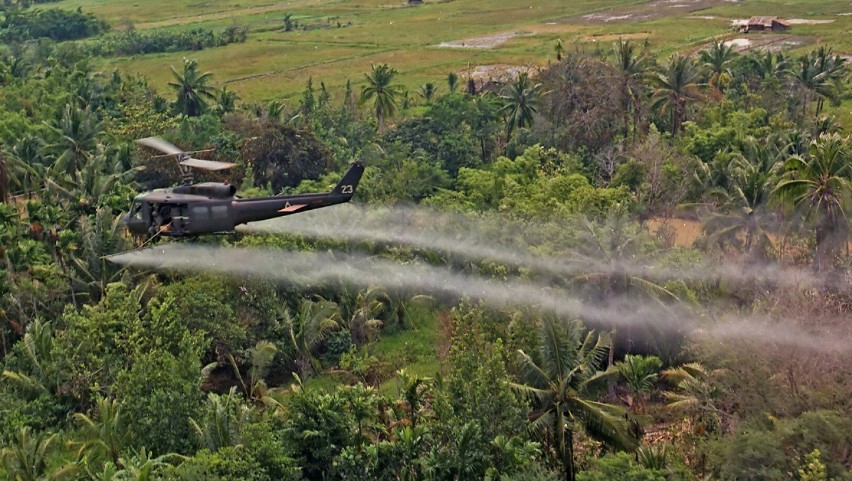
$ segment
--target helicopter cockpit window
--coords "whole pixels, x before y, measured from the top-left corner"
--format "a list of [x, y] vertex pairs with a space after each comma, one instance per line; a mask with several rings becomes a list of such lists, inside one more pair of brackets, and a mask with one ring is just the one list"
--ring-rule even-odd
[[142, 221], [144, 220], [143, 215], [142, 209], [143, 203], [139, 201], [134, 201], [131, 207], [129, 218], [135, 220]]

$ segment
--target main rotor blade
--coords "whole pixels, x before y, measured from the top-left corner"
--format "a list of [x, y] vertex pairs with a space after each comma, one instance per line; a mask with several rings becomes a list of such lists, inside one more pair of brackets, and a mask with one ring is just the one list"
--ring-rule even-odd
[[168, 155], [179, 155], [184, 153], [182, 150], [170, 143], [159, 137], [149, 137], [135, 141], [139, 144], [162, 152]]
[[205, 170], [214, 171], [225, 170], [233, 167], [237, 164], [227, 162], [213, 161], [193, 158], [189, 158], [180, 162], [181, 165]]

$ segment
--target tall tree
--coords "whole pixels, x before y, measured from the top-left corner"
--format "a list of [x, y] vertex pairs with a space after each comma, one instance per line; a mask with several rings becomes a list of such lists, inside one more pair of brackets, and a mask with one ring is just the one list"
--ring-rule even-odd
[[11, 199], [11, 193], [9, 172], [6, 155], [0, 151], [0, 203], [8, 203]]
[[595, 382], [612, 373], [599, 371], [598, 367], [606, 356], [610, 341], [607, 335], [587, 332], [579, 320], [564, 324], [550, 316], [542, 320], [539, 348], [535, 358], [521, 350], [519, 354], [523, 381], [514, 386], [521, 391], [533, 395], [535, 399], [534, 410], [529, 416], [531, 429], [542, 436], [546, 444], [554, 448], [564, 472], [566, 481], [575, 481], [573, 442], [575, 429], [581, 426], [593, 437], [610, 446], [620, 449], [633, 450], [638, 444], [638, 436], [635, 427], [627, 417], [624, 408], [594, 401], [588, 397], [589, 389]]
[[813, 223], [815, 230], [816, 253], [814, 259], [814, 268], [820, 270], [829, 267], [838, 247], [845, 245], [849, 231], [849, 204], [852, 197], [852, 148], [849, 137], [843, 138], [836, 133], [822, 135], [812, 142], [806, 156], [794, 156], [786, 162], [786, 171], [773, 192], [789, 203], [805, 219]]
[[812, 101], [817, 99], [817, 107], [814, 114], [818, 117], [821, 113], [825, 100], [836, 102], [841, 98], [843, 89], [843, 82], [846, 72], [845, 60], [837, 55], [832, 55], [830, 50], [822, 48], [817, 51], [812, 52], [808, 55], [800, 55], [790, 68], [789, 74], [795, 86], [799, 88], [802, 93], [802, 120], [806, 117]]
[[672, 134], [676, 135], [680, 132], [682, 123], [686, 116], [686, 110], [688, 103], [701, 98], [700, 87], [701, 73], [692, 58], [680, 55], [674, 55], [667, 66], [652, 79], [655, 89], [652, 97], [653, 107], [659, 109], [662, 114], [669, 113], [671, 117]]
[[200, 72], [197, 61], [195, 60], [184, 59], [184, 64], [182, 72], [178, 72], [174, 67], [170, 67], [175, 80], [168, 83], [175, 91], [177, 96], [175, 106], [179, 112], [189, 116], [200, 116], [206, 109], [208, 100], [216, 100], [216, 91], [210, 84], [212, 76], [211, 72]]
[[636, 137], [636, 132], [641, 116], [641, 110], [642, 90], [648, 77], [654, 66], [653, 59], [644, 51], [638, 52], [635, 45], [629, 40], [620, 39], [613, 47], [614, 62], [620, 76], [621, 92], [624, 105], [624, 135], [627, 136], [629, 131], [629, 120], [632, 116], [633, 122], [634, 140]]
[[724, 41], [714, 39], [709, 49], [706, 49], [699, 52], [699, 56], [708, 74], [707, 83], [716, 89], [720, 93], [722, 93], [726, 85], [730, 82], [731, 76], [729, 69], [731, 63], [737, 55], [734, 49], [733, 45], [728, 44]]
[[372, 72], [364, 75], [368, 84], [362, 88], [360, 102], [365, 103], [374, 98], [374, 112], [377, 119], [379, 132], [384, 132], [384, 122], [386, 117], [393, 115], [398, 105], [400, 96], [402, 95], [402, 85], [392, 83], [398, 72], [395, 68], [391, 68], [386, 64], [372, 65]]
[[504, 103], [503, 110], [506, 114], [507, 118], [507, 130], [506, 141], [510, 138], [512, 133], [515, 128], [523, 128], [532, 126], [534, 121], [533, 116], [537, 111], [538, 107], [539, 97], [541, 90], [541, 84], [537, 83], [533, 84], [530, 79], [527, 72], [521, 72], [515, 82], [510, 85], [506, 93], [502, 96]]

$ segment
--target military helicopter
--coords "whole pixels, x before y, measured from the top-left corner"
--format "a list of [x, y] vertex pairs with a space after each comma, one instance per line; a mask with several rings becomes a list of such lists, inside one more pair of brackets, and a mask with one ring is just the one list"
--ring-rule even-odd
[[330, 192], [242, 199], [236, 196], [236, 187], [228, 183], [209, 182], [193, 183], [192, 168], [213, 171], [219, 171], [235, 167], [233, 163], [197, 159], [170, 143], [158, 137], [148, 137], [137, 141], [140, 145], [154, 149], [177, 159], [182, 173], [182, 184], [178, 187], [154, 190], [137, 196], [133, 201], [129, 213], [123, 218], [127, 228], [136, 239], [145, 243], [163, 236], [178, 238], [194, 237], [204, 234], [233, 232], [237, 225], [284, 216], [333, 205], [348, 202], [354, 194], [365, 168], [359, 163], [354, 163], [338, 184]]

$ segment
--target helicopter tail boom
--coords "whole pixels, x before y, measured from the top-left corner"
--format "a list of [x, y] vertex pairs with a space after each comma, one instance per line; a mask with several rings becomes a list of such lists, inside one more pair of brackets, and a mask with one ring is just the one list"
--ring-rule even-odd
[[235, 225], [288, 215], [347, 202], [352, 198], [364, 171], [364, 166], [356, 163], [347, 172], [342, 179], [330, 192], [324, 193], [301, 194], [253, 199], [238, 199], [233, 201], [234, 219]]

